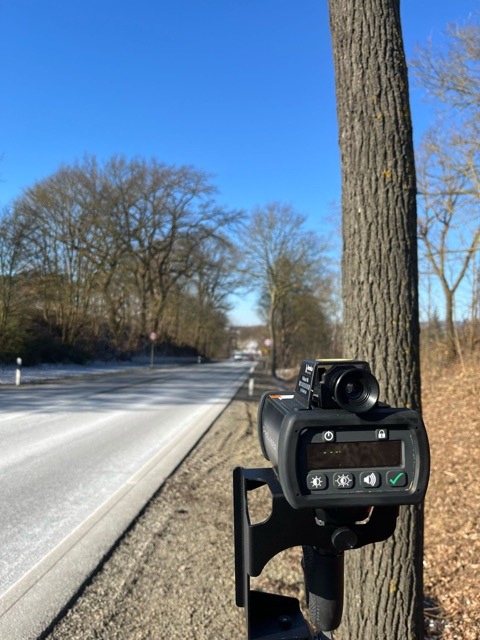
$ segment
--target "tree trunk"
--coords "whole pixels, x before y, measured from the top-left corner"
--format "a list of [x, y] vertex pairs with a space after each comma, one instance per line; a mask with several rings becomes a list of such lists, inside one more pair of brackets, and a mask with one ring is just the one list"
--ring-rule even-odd
[[277, 359], [277, 341], [275, 320], [276, 310], [276, 304], [275, 293], [271, 293], [271, 299], [269, 313], [269, 326], [270, 334], [272, 342], [271, 353], [271, 373], [272, 377], [276, 377]]
[[[416, 186], [407, 74], [400, 23], [399, 0], [329, 0], [330, 19], [336, 78], [337, 106], [342, 168], [344, 342], [344, 357], [367, 359], [379, 381], [384, 400], [394, 405], [420, 409], [418, 289], [416, 222]], [[348, 553], [346, 567], [345, 611], [339, 638], [367, 638], [371, 640], [418, 640], [423, 637], [422, 604], [423, 508], [402, 508], [394, 537], [386, 542]]]
[[444, 286], [444, 291], [446, 303], [446, 338], [447, 360], [454, 360], [457, 354], [457, 348], [455, 339], [454, 316], [454, 292], [449, 289], [448, 286]]

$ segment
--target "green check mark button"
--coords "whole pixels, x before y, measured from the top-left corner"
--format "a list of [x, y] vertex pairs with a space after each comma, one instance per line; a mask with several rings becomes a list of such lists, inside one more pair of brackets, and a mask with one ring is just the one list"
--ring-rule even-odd
[[395, 488], [400, 487], [405, 487], [407, 483], [407, 475], [404, 471], [396, 470], [389, 470], [386, 475], [387, 485]]

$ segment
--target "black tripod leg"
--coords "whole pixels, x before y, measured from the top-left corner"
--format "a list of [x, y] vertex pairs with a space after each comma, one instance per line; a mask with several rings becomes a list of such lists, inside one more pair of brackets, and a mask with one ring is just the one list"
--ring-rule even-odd
[[307, 601], [312, 622], [316, 630], [329, 631], [336, 629], [340, 625], [343, 609], [344, 567], [344, 557], [343, 553], [336, 555], [324, 553], [310, 546], [303, 546], [303, 560], [302, 564], [304, 572]]

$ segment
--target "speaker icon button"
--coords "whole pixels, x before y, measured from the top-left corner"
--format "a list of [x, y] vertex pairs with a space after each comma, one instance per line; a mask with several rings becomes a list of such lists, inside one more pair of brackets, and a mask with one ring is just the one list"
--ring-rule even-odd
[[360, 474], [360, 483], [362, 487], [369, 488], [377, 488], [380, 484], [380, 474], [374, 471], [365, 471]]

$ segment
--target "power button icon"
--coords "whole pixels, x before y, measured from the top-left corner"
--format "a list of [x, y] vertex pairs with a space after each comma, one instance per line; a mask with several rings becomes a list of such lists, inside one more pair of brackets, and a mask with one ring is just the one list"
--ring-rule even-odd
[[326, 442], [330, 442], [334, 441], [335, 437], [335, 436], [333, 431], [325, 431], [323, 434], [323, 440]]

